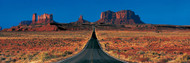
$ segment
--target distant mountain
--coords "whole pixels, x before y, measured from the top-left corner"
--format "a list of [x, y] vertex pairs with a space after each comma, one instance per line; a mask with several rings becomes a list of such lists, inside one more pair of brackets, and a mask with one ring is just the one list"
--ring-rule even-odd
[[102, 12], [100, 17], [102, 18], [100, 19], [95, 23], [97, 23], [102, 24], [100, 23], [109, 24], [143, 24], [145, 23], [141, 21], [139, 16], [138, 15], [134, 15], [136, 14], [132, 11], [130, 10], [123, 10], [116, 12], [115, 12], [108, 10], [109, 11]]
[[21, 21], [19, 25], [30, 25], [32, 22], [33, 21]]

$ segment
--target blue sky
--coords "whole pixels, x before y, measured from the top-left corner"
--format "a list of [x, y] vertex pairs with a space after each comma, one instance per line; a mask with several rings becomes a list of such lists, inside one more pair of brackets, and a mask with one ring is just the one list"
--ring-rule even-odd
[[136, 14], [140, 16], [142, 21], [149, 24], [161, 24], [180, 25], [190, 25], [190, 0], [0, 0], [0, 26], [2, 26], [4, 28], [9, 28], [13, 26], [17, 26], [21, 21], [26, 20], [31, 20], [32, 18], [32, 14], [34, 13], [38, 13], [36, 14], [40, 15], [44, 13], [53, 14], [53, 17], [56, 22], [65, 23], [76, 21], [79, 17], [81, 15], [83, 15], [84, 19], [85, 19], [92, 22], [94, 22], [101, 18], [100, 17], [101, 12], [108, 10], [110, 10], [116, 12], [122, 10], [131, 10], [135, 12]]

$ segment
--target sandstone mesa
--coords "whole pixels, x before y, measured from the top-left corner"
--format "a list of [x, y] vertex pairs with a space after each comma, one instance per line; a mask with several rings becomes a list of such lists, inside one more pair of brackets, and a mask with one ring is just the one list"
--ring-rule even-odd
[[112, 24], [143, 24], [145, 23], [141, 21], [139, 16], [138, 15], [134, 15], [136, 14], [132, 11], [130, 10], [123, 10], [116, 12], [115, 12], [108, 10], [109, 11], [102, 12], [100, 18], [102, 18], [98, 20], [97, 23], [101, 23]]

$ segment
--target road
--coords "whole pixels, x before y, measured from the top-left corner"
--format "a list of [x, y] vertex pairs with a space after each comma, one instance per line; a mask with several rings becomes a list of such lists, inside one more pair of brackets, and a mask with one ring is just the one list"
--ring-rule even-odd
[[57, 62], [58, 63], [125, 63], [123, 62], [118, 60], [110, 56], [104, 52], [100, 46], [100, 45], [98, 41], [95, 33], [95, 29], [94, 29], [90, 40], [88, 42], [85, 47], [81, 52], [74, 56], [64, 60]]

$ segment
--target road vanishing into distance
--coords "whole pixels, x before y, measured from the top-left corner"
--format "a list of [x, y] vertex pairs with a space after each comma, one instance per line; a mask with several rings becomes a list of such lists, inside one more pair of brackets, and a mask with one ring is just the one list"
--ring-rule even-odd
[[90, 39], [82, 51], [76, 55], [67, 59], [57, 62], [58, 63], [126, 63], [128, 62], [124, 62], [114, 58], [105, 53], [100, 46], [100, 45], [96, 37], [95, 30], [95, 28], [94, 28], [91, 39]]

